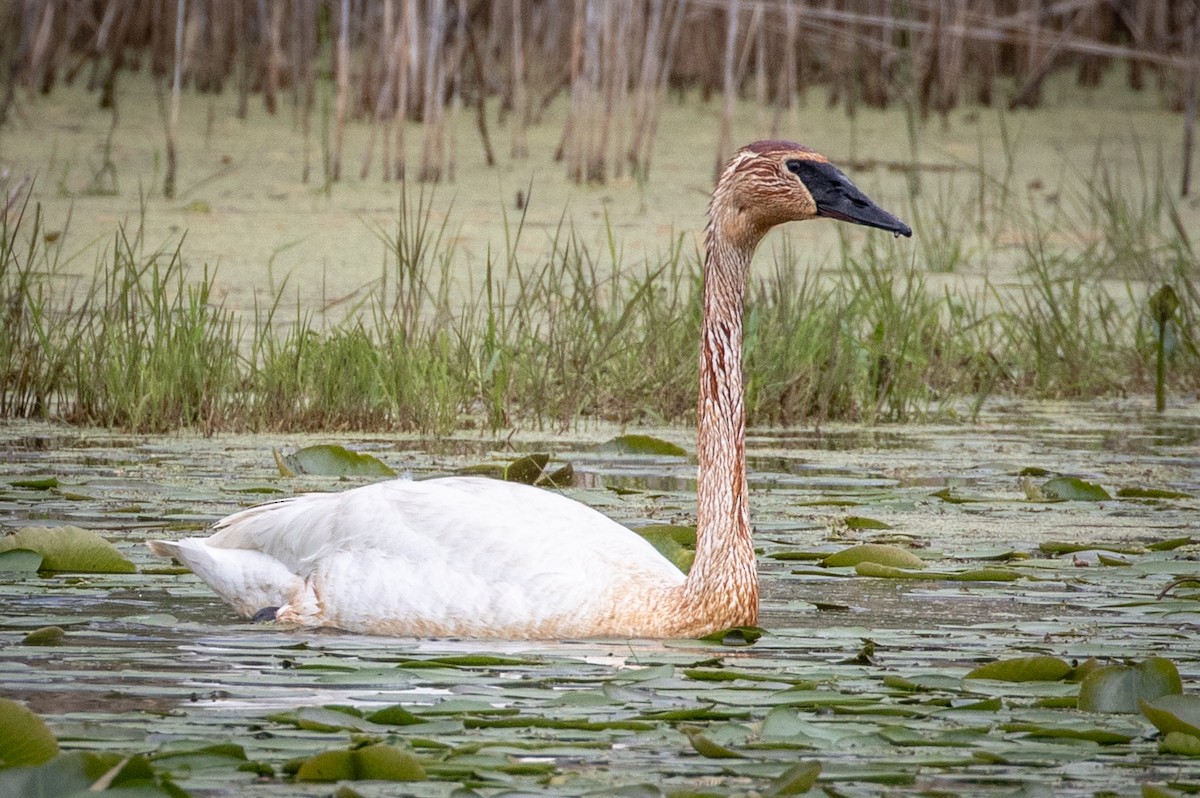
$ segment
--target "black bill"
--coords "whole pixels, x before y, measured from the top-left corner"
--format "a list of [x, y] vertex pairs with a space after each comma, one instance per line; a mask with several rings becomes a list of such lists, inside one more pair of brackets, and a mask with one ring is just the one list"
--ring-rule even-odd
[[897, 235], [912, 236], [912, 229], [896, 217], [880, 208], [865, 195], [839, 170], [830, 163], [798, 159], [787, 162], [788, 168], [801, 179], [816, 203], [818, 215], [890, 231]]

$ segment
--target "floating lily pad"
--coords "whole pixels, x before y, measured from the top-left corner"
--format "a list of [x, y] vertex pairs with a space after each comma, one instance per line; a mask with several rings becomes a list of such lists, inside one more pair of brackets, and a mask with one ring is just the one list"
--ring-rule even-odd
[[1142, 713], [1157, 729], [1165, 734], [1174, 731], [1200, 737], [1200, 695], [1190, 694], [1168, 694], [1152, 700], [1138, 698], [1138, 705]]
[[0, 572], [35, 573], [40, 569], [43, 561], [43, 556], [39, 553], [30, 549], [14, 548], [4, 551], [0, 551]]
[[855, 530], [881, 530], [892, 529], [892, 525], [882, 521], [868, 517], [851, 515], [843, 519], [848, 529]]
[[781, 775], [774, 779], [763, 794], [767, 798], [773, 798], [777, 796], [789, 796], [802, 794], [810, 790], [816, 783], [821, 771], [822, 767], [820, 762], [799, 762], [786, 769]]
[[924, 561], [906, 549], [890, 544], [859, 544], [836, 552], [826, 557], [821, 564], [827, 567], [852, 567], [864, 562], [870, 562], [897, 568], [921, 569], [926, 565]]
[[396, 472], [373, 455], [351, 451], [340, 445], [332, 444], [322, 444], [305, 447], [289, 455], [284, 455], [278, 450], [272, 450], [281, 476], [289, 477], [301, 474], [327, 476], [394, 477]]
[[677, 445], [656, 437], [642, 434], [628, 434], [613, 438], [600, 446], [599, 450], [603, 452], [613, 452], [623, 454], [686, 457], [688, 452]]
[[1200, 737], [1177, 731], [1173, 731], [1166, 734], [1159, 744], [1158, 749], [1160, 753], [1167, 753], [1181, 756], [1200, 757]]
[[22, 639], [21, 644], [27, 646], [52, 646], [61, 644], [65, 637], [65, 632], [63, 628], [59, 626], [46, 626], [33, 631], [28, 634]]
[[517, 458], [507, 464], [485, 463], [460, 468], [458, 473], [480, 475], [511, 482], [548, 487], [568, 487], [574, 483], [574, 468], [568, 463], [553, 471], [547, 470], [552, 456], [547, 453], [534, 453]]
[[0, 768], [27, 765], [40, 765], [55, 757], [59, 750], [57, 740], [39, 716], [17, 702], [0, 697]]
[[37, 767], [16, 767], [0, 771], [0, 795], [27, 798], [89, 798], [103, 793], [117, 795], [123, 798], [186, 798], [186, 792], [153, 770], [144, 756], [123, 757], [117, 754], [76, 751], [56, 757]]
[[696, 530], [695, 526], [670, 525], [647, 525], [634, 530], [649, 542], [666, 558], [684, 573], [688, 573], [694, 560], [696, 541]]
[[1025, 722], [1009, 722], [1000, 726], [1004, 731], [1025, 733], [1035, 738], [1085, 740], [1103, 745], [1113, 745], [1127, 743], [1134, 739], [1136, 733], [1096, 727], [1073, 722], [1057, 724]]
[[889, 566], [869, 561], [859, 562], [855, 567], [856, 575], [873, 578], [905, 579], [931, 581], [936, 580], [971, 582], [998, 581], [1016, 581], [1022, 577], [1019, 573], [1010, 569], [998, 568], [986, 568], [957, 572], [940, 572], [913, 570]]
[[384, 742], [359, 748], [325, 751], [301, 761], [295, 775], [297, 781], [312, 782], [332, 782], [345, 780], [418, 781], [427, 779], [425, 768], [414, 754]]
[[1000, 660], [976, 668], [967, 674], [965, 678], [974, 679], [987, 679], [1010, 682], [1057, 681], [1064, 679], [1072, 670], [1071, 666], [1061, 658], [1041, 655]]
[[711, 633], [698, 639], [705, 641], [719, 643], [726, 646], [745, 646], [754, 644], [763, 636], [765, 630], [752, 626], [740, 626]]
[[1130, 487], [1122, 488], [1117, 491], [1117, 497], [1122, 498], [1157, 499], [1181, 499], [1194, 498], [1191, 494], [1179, 491], [1164, 489]]
[[696, 752], [705, 758], [732, 759], [744, 758], [742, 754], [732, 749], [715, 742], [703, 733], [703, 729], [694, 726], [682, 725], [678, 729], [684, 733]]
[[404, 726], [423, 723], [423, 720], [399, 705], [393, 705], [373, 712], [364, 718], [371, 723], [392, 726]]
[[1167, 551], [1176, 549], [1191, 543], [1193, 539], [1189, 536], [1183, 536], [1155, 542], [1148, 544], [1146, 548], [1153, 551]]
[[110, 544], [94, 532], [74, 526], [55, 527], [23, 527], [13, 534], [0, 538], [0, 552], [21, 549], [34, 551], [42, 556], [41, 570], [65, 572], [110, 573], [132, 573], [136, 570], [132, 562], [123, 556]]
[[38, 477], [10, 480], [8, 483], [14, 487], [32, 490], [50, 490], [59, 486], [59, 482], [56, 477], [51, 476], [47, 477]]
[[1102, 487], [1093, 483], [1074, 477], [1055, 477], [1040, 485], [1040, 489], [1047, 501], [1103, 501], [1112, 499], [1111, 495]]
[[1135, 665], [1109, 665], [1093, 669], [1082, 681], [1078, 701], [1078, 708], [1085, 711], [1101, 713], [1135, 713], [1139, 711], [1138, 699], [1151, 701], [1165, 695], [1182, 693], [1182, 682], [1175, 665], [1167, 658], [1151, 657]]

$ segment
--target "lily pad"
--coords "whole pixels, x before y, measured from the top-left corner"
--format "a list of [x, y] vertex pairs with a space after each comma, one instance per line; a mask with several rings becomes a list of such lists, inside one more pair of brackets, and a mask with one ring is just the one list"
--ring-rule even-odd
[[600, 446], [599, 450], [605, 452], [614, 452], [622, 454], [663, 456], [686, 457], [688, 452], [677, 445], [656, 437], [642, 434], [628, 434], [613, 438]]
[[769, 785], [763, 795], [768, 797], [798, 795], [809, 791], [816, 783], [821, 771], [821, 762], [800, 762], [789, 767]]
[[1130, 487], [1122, 488], [1117, 491], [1117, 497], [1122, 498], [1161, 499], [1181, 499], [1194, 498], [1191, 494], [1179, 491], [1165, 489]]
[[1113, 745], [1127, 743], [1134, 739], [1135, 733], [1091, 726], [1072, 722], [1057, 724], [1026, 722], [1011, 722], [1000, 725], [1004, 731], [1025, 733], [1034, 738], [1085, 740], [1103, 745]]
[[740, 626], [711, 633], [699, 638], [702, 641], [718, 643], [727, 646], [746, 646], [754, 644], [763, 636], [766, 630], [753, 626]]
[[1071, 666], [1060, 658], [1044, 655], [999, 660], [976, 668], [967, 674], [965, 678], [972, 679], [987, 679], [1010, 682], [1057, 681], [1064, 679], [1072, 670]]
[[104, 792], [127, 798], [186, 798], [186, 792], [153, 770], [144, 756], [121, 757], [117, 754], [76, 751], [59, 756], [37, 767], [15, 767], [0, 772], [0, 795], [27, 798], [88, 798]]
[[861, 544], [835, 552], [824, 559], [821, 564], [827, 567], [852, 567], [864, 562], [870, 562], [897, 568], [921, 569], [925, 567], [925, 562], [907, 550], [891, 544]]
[[43, 720], [36, 714], [17, 702], [0, 697], [0, 768], [27, 765], [40, 765], [55, 757], [59, 750], [57, 741]]
[[74, 526], [55, 527], [23, 527], [13, 534], [0, 538], [0, 552], [22, 549], [35, 551], [42, 556], [41, 570], [68, 572], [107, 573], [132, 573], [136, 571], [133, 563], [123, 556], [110, 544], [94, 532]]
[[341, 749], [322, 752], [302, 761], [296, 773], [297, 782], [332, 782], [346, 780], [421, 781], [427, 778], [425, 768], [415, 755], [396, 746], [384, 743], [379, 743], [355, 749]]
[[678, 729], [685, 734], [695, 751], [703, 757], [725, 759], [733, 758], [737, 759], [744, 758], [741, 753], [715, 742], [705, 735], [700, 727], [684, 725]]
[[372, 455], [352, 451], [340, 445], [332, 444], [321, 444], [302, 448], [289, 455], [283, 455], [279, 450], [272, 450], [281, 476], [289, 477], [301, 474], [328, 476], [395, 477], [396, 471]]
[[1153, 543], [1147, 544], [1147, 549], [1155, 551], [1169, 551], [1190, 544], [1193, 539], [1189, 536], [1184, 536], [1158, 541]]
[[1047, 501], [1103, 501], [1112, 499], [1111, 495], [1101, 486], [1075, 477], [1057, 477], [1049, 480], [1041, 485], [1041, 491]]
[[1200, 737], [1177, 731], [1173, 731], [1166, 734], [1159, 744], [1159, 752], [1192, 757], [1200, 757]]
[[39, 553], [30, 549], [15, 548], [0, 552], [0, 572], [21, 573], [36, 573], [40, 568], [44, 557]]
[[61, 626], [46, 626], [33, 631], [28, 634], [22, 639], [21, 644], [27, 646], [50, 646], [62, 644], [65, 636], [65, 632]]
[[848, 529], [855, 530], [884, 530], [891, 529], [892, 525], [882, 521], [868, 517], [851, 515], [844, 518], [844, 521]]
[[1088, 673], [1081, 683], [1078, 704], [1080, 710], [1101, 713], [1135, 713], [1139, 711], [1138, 699], [1151, 701], [1165, 695], [1182, 693], [1182, 682], [1176, 666], [1169, 660], [1161, 657], [1151, 657], [1135, 665], [1108, 665], [1097, 668]]
[[391, 726], [403, 726], [423, 723], [423, 720], [399, 705], [393, 705], [375, 711], [365, 717], [366, 720], [372, 723]]
[[10, 480], [8, 483], [14, 487], [32, 490], [50, 490], [59, 486], [59, 482], [56, 477], [51, 476], [47, 477], [39, 477]]
[[552, 456], [547, 453], [535, 453], [516, 458], [507, 464], [483, 463], [460, 468], [458, 473], [480, 475], [511, 482], [548, 487], [568, 487], [574, 483], [574, 468], [568, 463], [553, 471], [547, 471]]
[[662, 524], [639, 527], [635, 531], [649, 542], [666, 558], [684, 573], [688, 573], [695, 558], [696, 530], [695, 526], [669, 525]]
[[1200, 737], [1200, 695], [1188, 694], [1170, 694], [1151, 700], [1138, 698], [1138, 705], [1143, 715], [1158, 729], [1165, 734], [1174, 731]]

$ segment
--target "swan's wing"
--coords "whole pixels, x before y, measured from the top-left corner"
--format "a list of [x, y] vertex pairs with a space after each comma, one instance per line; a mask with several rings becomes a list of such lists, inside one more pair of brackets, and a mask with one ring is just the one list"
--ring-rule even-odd
[[[297, 595], [294, 581], [282, 580], [278, 600], [262, 605], [289, 604], [304, 621], [367, 631], [393, 631], [398, 633], [533, 636], [535, 631], [580, 624], [613, 604], [617, 595], [679, 585], [684, 576], [640, 536], [588, 507], [551, 491], [481, 478], [456, 477], [417, 482], [394, 480], [336, 494], [309, 494], [245, 510], [221, 521], [203, 545], [228, 552], [243, 550], [275, 559], [290, 577], [303, 579], [307, 590]], [[247, 583], [247, 578], [213, 580], [179, 551], [186, 563], [245, 615], [245, 601], [236, 601], [220, 588]], [[263, 568], [250, 562], [240, 568], [258, 574]]]

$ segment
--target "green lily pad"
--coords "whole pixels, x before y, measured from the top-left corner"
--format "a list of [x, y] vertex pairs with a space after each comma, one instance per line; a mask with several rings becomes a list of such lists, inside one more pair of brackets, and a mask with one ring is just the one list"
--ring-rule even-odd
[[1072, 667], [1060, 658], [1044, 655], [999, 660], [976, 668], [968, 673], [965, 678], [972, 679], [986, 679], [1009, 682], [1058, 681], [1063, 679], [1072, 671]]
[[1117, 490], [1117, 497], [1122, 498], [1163, 499], [1181, 499], [1194, 498], [1191, 494], [1183, 492], [1166, 489], [1128, 487]]
[[49, 477], [23, 478], [23, 479], [10, 480], [9, 484], [14, 487], [35, 490], [50, 490], [59, 486], [59, 482], [56, 477], [51, 476]]
[[1147, 549], [1155, 551], [1167, 551], [1176, 549], [1191, 543], [1192, 539], [1189, 535], [1182, 537], [1178, 537], [1147, 544]]
[[623, 454], [686, 457], [688, 452], [677, 445], [656, 437], [642, 434], [628, 434], [613, 438], [600, 446], [599, 450], [603, 452], [611, 452]]
[[1151, 701], [1165, 695], [1182, 693], [1182, 683], [1176, 666], [1167, 658], [1151, 657], [1135, 665], [1109, 665], [1096, 668], [1086, 675], [1081, 684], [1077, 705], [1080, 710], [1101, 713], [1135, 713], [1139, 711], [1138, 699]]
[[760, 639], [766, 631], [761, 628], [753, 626], [740, 626], [711, 633], [697, 639], [704, 641], [717, 643], [727, 646], [745, 646], [752, 645]]
[[343, 749], [322, 752], [303, 760], [296, 772], [296, 781], [309, 782], [332, 782], [346, 780], [421, 781], [427, 778], [425, 768], [415, 755], [396, 746], [384, 743], [378, 743], [360, 748], [347, 750]]
[[1051, 724], [1028, 722], [1011, 722], [1000, 725], [1004, 731], [1024, 733], [1036, 738], [1085, 740], [1103, 745], [1112, 745], [1128, 743], [1137, 735], [1131, 732], [1123, 732], [1076, 723]]
[[1134, 555], [1144, 553], [1142, 547], [1116, 544], [1079, 543], [1058, 541], [1042, 541], [1038, 547], [1041, 552], [1052, 555], [1058, 555], [1089, 551], [1100, 549], [1107, 552]]
[[123, 757], [113, 753], [99, 753], [76, 751], [56, 757], [37, 767], [16, 767], [0, 771], [0, 795], [27, 798], [88, 798], [104, 792], [127, 798], [186, 798], [187, 793], [163, 776], [154, 771], [144, 756]]
[[872, 518], [860, 516], [848, 516], [843, 519], [847, 527], [852, 530], [881, 530], [892, 529], [892, 525]]
[[695, 751], [702, 756], [707, 758], [730, 759], [740, 759], [744, 757], [741, 753], [715, 742], [705, 735], [700, 727], [683, 725], [678, 728], [684, 733]]
[[65, 636], [65, 631], [59, 626], [46, 626], [33, 631], [28, 634], [22, 639], [21, 644], [27, 646], [51, 646], [61, 644]]
[[824, 567], [852, 567], [864, 562], [869, 562], [896, 568], [921, 569], [925, 567], [925, 562], [907, 550], [891, 544], [859, 544], [828, 555], [821, 563]]
[[281, 476], [289, 477], [301, 474], [328, 476], [394, 477], [396, 472], [373, 455], [351, 451], [340, 445], [332, 444], [323, 444], [305, 447], [287, 456], [276, 450], [272, 450]]
[[377, 710], [367, 715], [364, 719], [372, 723], [391, 726], [405, 726], [426, 722], [398, 704]]
[[800, 795], [810, 790], [816, 783], [822, 769], [821, 762], [799, 762], [786, 769], [781, 775], [774, 779], [763, 794], [767, 798], [778, 796]]
[[40, 765], [55, 757], [59, 750], [57, 741], [43, 720], [36, 714], [17, 702], [0, 697], [0, 768], [27, 765]]
[[30, 549], [15, 548], [0, 552], [0, 572], [19, 573], [36, 573], [40, 568], [44, 557], [39, 553]]
[[1159, 744], [1158, 748], [1159, 752], [1183, 756], [1200, 757], [1200, 737], [1177, 731], [1173, 731], [1166, 734]]
[[690, 526], [657, 524], [643, 526], [634, 530], [649, 542], [666, 558], [684, 573], [688, 573], [694, 560], [696, 541], [696, 527]]
[[568, 487], [574, 483], [574, 468], [568, 463], [553, 471], [547, 471], [552, 456], [547, 453], [534, 453], [517, 458], [507, 464], [485, 463], [460, 468], [458, 473], [480, 475], [511, 482], [549, 487]]
[[1049, 480], [1041, 485], [1041, 491], [1048, 501], [1104, 501], [1113, 498], [1103, 487], [1075, 477], [1057, 477]]
[[41, 570], [66, 572], [107, 573], [132, 573], [136, 571], [133, 563], [123, 556], [110, 544], [94, 532], [74, 526], [55, 527], [23, 527], [13, 534], [0, 538], [0, 552], [22, 549], [35, 551], [43, 557]]
[[1143, 715], [1158, 729], [1165, 734], [1174, 731], [1200, 737], [1200, 695], [1188, 694], [1168, 694], [1152, 700], [1138, 698], [1138, 705]]
[[510, 462], [504, 469], [502, 478], [507, 481], [533, 485], [537, 484], [542, 479], [551, 456], [544, 453], [537, 453], [524, 456]]

